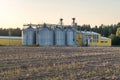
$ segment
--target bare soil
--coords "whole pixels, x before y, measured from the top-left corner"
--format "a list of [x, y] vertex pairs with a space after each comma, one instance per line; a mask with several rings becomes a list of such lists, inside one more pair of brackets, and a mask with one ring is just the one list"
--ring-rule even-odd
[[0, 80], [120, 80], [120, 47], [0, 47]]

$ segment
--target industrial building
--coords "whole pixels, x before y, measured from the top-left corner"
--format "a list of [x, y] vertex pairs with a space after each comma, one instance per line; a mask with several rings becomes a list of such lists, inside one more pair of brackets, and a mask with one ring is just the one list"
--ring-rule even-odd
[[17, 37], [13, 36], [15, 37], [9, 36], [0, 36], [0, 46], [21, 46], [22, 44], [22, 37]]
[[[28, 27], [23, 29], [22, 34], [22, 45], [27, 46], [36, 46], [34, 45], [39, 46], [111, 46], [111, 39], [104, 37], [103, 37], [98, 33], [90, 31], [77, 31], [76, 27], [75, 18], [72, 18], [73, 22], [72, 21], [72, 25], [64, 25], [63, 27], [63, 19], [60, 19], [60, 24], [57, 25], [53, 24], [28, 24], [23, 26], [30, 26]], [[34, 29], [33, 27], [34, 25]]]
[[[43, 23], [45, 24], [39, 24], [37, 25], [33, 24], [35, 25], [31, 24], [25, 25], [23, 26], [30, 26], [28, 27], [23, 29], [22, 34], [22, 45], [27, 46], [35, 46], [33, 45], [40, 46], [77, 46], [76, 35], [76, 30], [74, 26], [75, 24], [75, 18], [73, 18], [73, 25], [71, 26], [67, 26], [69, 25], [65, 26], [61, 25], [63, 24], [62, 21], [64, 19], [60, 19], [60, 23], [59, 25], [51, 24], [47, 24]], [[34, 26], [35, 26], [35, 28], [31, 27]]]
[[[42, 26], [36, 29], [36, 30], [31, 27], [31, 26], [25, 29], [23, 29], [22, 34], [22, 45], [25, 46], [35, 46], [33, 45], [40, 46], [77, 46], [76, 36], [76, 32], [75, 31], [72, 27], [68, 27], [65, 29], [62, 28], [57, 26], [53, 28], [51, 28], [45, 24], [42, 25]], [[36, 31], [36, 34], [33, 33]]]
[[78, 46], [111, 46], [111, 39], [110, 38], [102, 37], [101, 34], [95, 32], [89, 31], [77, 31], [76, 37], [78, 44]]
[[[63, 19], [60, 19], [60, 23], [58, 24], [28, 24], [24, 25], [24, 27], [22, 31], [22, 37], [10, 36], [0, 36], [0, 46], [4, 45], [5, 46], [22, 46], [20, 45], [27, 46], [111, 46], [111, 40], [112, 39], [101, 36], [101, 34], [95, 32], [89, 31], [78, 31], [76, 28], [75, 18], [72, 18], [73, 22], [72, 21], [72, 25], [63, 25]], [[26, 26], [28, 27], [25, 27]]]

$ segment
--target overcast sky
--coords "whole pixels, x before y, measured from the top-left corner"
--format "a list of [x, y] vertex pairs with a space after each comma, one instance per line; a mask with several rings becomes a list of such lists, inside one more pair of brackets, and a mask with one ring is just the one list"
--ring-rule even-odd
[[60, 18], [63, 18], [64, 20], [64, 24], [71, 24], [72, 20], [70, 19], [74, 17], [76, 18], [76, 22], [80, 25], [87, 24], [91, 24], [92, 26], [97, 25], [106, 24], [104, 25], [111, 24], [118, 24], [116, 23], [120, 22], [120, 0], [0, 0], [0, 28], [8, 28], [12, 27], [16, 28], [17, 27], [22, 28], [24, 23], [44, 23], [44, 22], [48, 23], [52, 23], [56, 24], [58, 23]]

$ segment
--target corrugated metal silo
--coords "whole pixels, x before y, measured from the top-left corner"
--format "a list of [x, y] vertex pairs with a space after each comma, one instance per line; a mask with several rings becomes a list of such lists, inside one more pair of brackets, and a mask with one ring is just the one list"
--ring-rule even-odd
[[64, 29], [60, 28], [62, 27], [57, 27], [54, 29], [55, 37], [55, 45], [58, 46], [65, 46], [65, 33]]
[[27, 27], [29, 28], [23, 29], [22, 34], [22, 45], [29, 46], [35, 45], [36, 40], [34, 39], [36, 39], [35, 36], [35, 32], [36, 32], [34, 28], [32, 28], [32, 26]]
[[66, 30], [66, 40], [67, 46], [76, 46], [77, 44], [76, 38], [76, 34], [75, 30], [71, 27], [67, 27]]
[[37, 30], [37, 34], [38, 40], [37, 38], [38, 41], [37, 42], [39, 46], [52, 46], [53, 44], [53, 30], [50, 28], [45, 24]]

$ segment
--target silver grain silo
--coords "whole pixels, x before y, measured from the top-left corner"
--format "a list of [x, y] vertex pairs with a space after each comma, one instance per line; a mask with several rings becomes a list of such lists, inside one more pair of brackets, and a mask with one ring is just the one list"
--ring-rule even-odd
[[39, 46], [52, 46], [53, 44], [53, 30], [45, 24], [37, 30], [37, 42]]
[[76, 46], [77, 45], [76, 36], [76, 31], [71, 27], [67, 27], [66, 30], [66, 42], [67, 46]]
[[55, 45], [58, 46], [65, 46], [65, 33], [64, 29], [60, 26], [58, 28], [57, 26], [54, 30], [55, 36]]
[[32, 26], [27, 27], [29, 28], [23, 29], [22, 34], [22, 45], [26, 46], [30, 46], [35, 45], [36, 40], [34, 39], [36, 39], [35, 36], [35, 32], [36, 32], [34, 28], [32, 28]]

